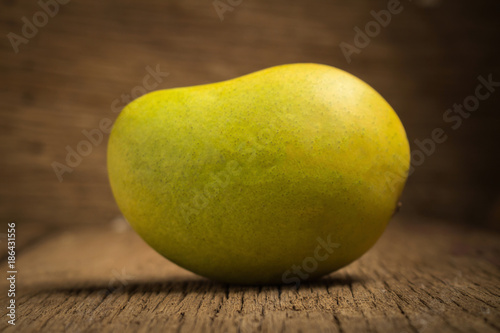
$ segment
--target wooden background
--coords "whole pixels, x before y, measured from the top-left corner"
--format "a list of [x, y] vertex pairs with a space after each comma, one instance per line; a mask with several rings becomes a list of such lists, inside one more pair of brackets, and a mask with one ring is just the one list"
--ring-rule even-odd
[[[292, 285], [243, 286], [221, 284], [195, 275], [167, 261], [143, 242], [123, 221], [103, 225], [87, 224], [43, 235], [32, 228], [19, 228], [17, 265], [20, 269], [16, 284], [18, 291], [16, 298], [17, 310], [15, 327], [7, 323], [7, 279], [0, 279], [0, 331], [7, 333], [72, 332], [173, 332], [177, 333], [220, 332], [251, 333], [255, 332], [286, 333], [320, 332], [327, 333], [433, 333], [463, 332], [494, 333], [500, 331], [500, 235], [480, 229], [421, 220], [417, 223], [396, 217], [375, 247], [359, 260], [339, 271], [316, 281], [301, 283], [297, 289]], [[7, 270], [6, 259], [0, 262], [0, 271]]]
[[59, 8], [59, 12], [15, 53], [7, 37], [9, 31], [21, 35], [24, 15], [31, 21], [34, 14], [41, 10], [36, 1], [2, 0], [0, 4], [2, 39], [0, 46], [0, 154], [0, 220], [50, 225], [100, 223], [120, 215], [107, 182], [105, 141], [97, 146], [71, 174], [64, 174], [64, 182], [59, 182], [51, 166], [54, 161], [64, 163], [67, 145], [74, 148], [84, 137], [81, 131], [97, 128], [102, 118], [116, 119], [117, 113], [112, 111], [112, 101], [141, 84], [148, 66], [170, 72], [157, 89], [206, 83], [227, 79], [278, 64], [300, 62], [324, 63], [345, 69], [365, 80], [381, 93], [397, 111], [406, 127], [410, 141], [427, 138], [435, 127], [444, 127], [448, 137], [410, 178], [403, 199], [403, 214], [444, 218], [450, 221], [496, 226], [500, 213], [498, 128], [500, 91], [481, 104], [479, 109], [455, 132], [441, 119], [445, 110], [474, 92], [478, 76], [491, 74], [500, 82], [500, 49], [498, 45], [500, 2], [494, 0], [481, 2], [440, 0], [402, 1], [403, 11], [392, 17], [392, 22], [348, 63], [339, 48], [341, 42], [353, 43], [354, 27], [362, 27], [371, 20], [370, 11], [385, 9], [388, 1], [350, 1], [244, 0], [220, 20], [211, 1], [176, 0], [168, 1], [121, 1], [73, 0]]

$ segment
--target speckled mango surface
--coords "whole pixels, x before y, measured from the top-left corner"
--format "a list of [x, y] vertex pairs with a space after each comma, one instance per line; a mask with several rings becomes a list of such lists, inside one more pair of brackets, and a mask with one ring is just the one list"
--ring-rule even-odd
[[328, 274], [352, 262], [368, 250], [382, 234], [395, 209], [405, 182], [410, 160], [409, 144], [402, 124], [390, 105], [371, 87], [359, 79], [341, 70], [326, 65], [310, 64], [290, 64], [270, 68], [224, 82], [151, 92], [130, 103], [121, 113], [113, 127], [108, 146], [108, 170], [112, 190], [121, 211], [138, 234], [154, 249], [173, 262], [197, 274], [220, 281], [239, 284], [294, 283]]

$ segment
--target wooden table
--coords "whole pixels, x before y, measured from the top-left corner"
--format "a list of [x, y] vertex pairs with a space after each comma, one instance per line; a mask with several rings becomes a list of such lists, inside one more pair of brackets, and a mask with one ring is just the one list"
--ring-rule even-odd
[[[294, 286], [256, 286], [248, 287], [219, 284], [197, 276], [170, 263], [150, 248], [120, 218], [108, 224], [56, 230], [17, 226], [17, 314], [15, 328], [6, 322], [6, 280], [2, 280], [2, 317], [0, 329], [5, 332], [206, 332], [475, 332], [498, 332], [500, 328], [500, 235], [491, 232], [454, 226], [435, 221], [415, 221], [399, 218], [392, 221], [386, 232], [373, 249], [353, 264], [316, 282], [302, 283], [297, 290]], [[1, 269], [7, 270], [5, 257]]]

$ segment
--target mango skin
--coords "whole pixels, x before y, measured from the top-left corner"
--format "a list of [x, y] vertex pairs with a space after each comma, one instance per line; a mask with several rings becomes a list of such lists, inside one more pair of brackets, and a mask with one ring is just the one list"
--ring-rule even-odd
[[[410, 161], [409, 145], [404, 128], [391, 106], [371, 87], [359, 79], [339, 69], [320, 64], [290, 64], [270, 68], [227, 81], [197, 86], [156, 91], [146, 94], [127, 105], [115, 123], [108, 143], [108, 171], [113, 194], [123, 214], [139, 235], [154, 249], [173, 262], [195, 273], [219, 281], [238, 284], [263, 284], [296, 282], [319, 277], [347, 265], [365, 253], [382, 234], [395, 209], [405, 183]], [[314, 253], [321, 241], [317, 237], [336, 244], [333, 252]], [[292, 267], [299, 267], [303, 274], [295, 274]], [[308, 257], [313, 257], [317, 267], [310, 261], [305, 265]]]

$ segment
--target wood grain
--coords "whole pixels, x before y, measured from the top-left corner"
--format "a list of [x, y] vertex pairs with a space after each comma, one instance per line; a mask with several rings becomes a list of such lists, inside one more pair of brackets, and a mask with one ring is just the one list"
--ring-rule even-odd
[[[497, 15], [500, 3], [494, 0], [478, 2], [442, 1], [402, 1], [404, 9], [348, 64], [339, 47], [340, 42], [354, 42], [354, 26], [362, 27], [373, 19], [369, 11], [387, 9], [387, 1], [285, 1], [245, 0], [220, 20], [211, 1], [124, 1], [73, 0], [59, 8], [59, 13], [15, 53], [6, 36], [10, 31], [21, 35], [22, 17], [30, 19], [40, 8], [37, 1], [6, 1], [0, 1], [0, 28], [4, 32], [0, 46], [0, 180], [0, 219], [39, 224], [100, 223], [119, 215], [108, 184], [106, 169], [106, 136], [71, 174], [65, 174], [63, 183], [59, 182], [51, 166], [52, 161], [65, 162], [67, 145], [74, 148], [84, 138], [82, 131], [97, 128], [102, 118], [116, 119], [117, 114], [112, 109], [112, 102], [141, 84], [148, 66], [159, 66], [171, 75], [158, 85], [158, 89], [213, 82], [228, 79], [274, 65], [296, 62], [318, 62], [340, 67], [367, 81], [393, 105], [406, 127], [410, 141], [427, 138], [435, 127], [445, 127], [442, 117], [445, 110], [474, 92], [478, 75], [493, 73], [498, 81], [500, 49], [494, 41], [500, 30]], [[497, 150], [500, 93], [495, 93], [456, 132], [446, 127], [448, 138], [410, 178], [403, 200], [405, 204], [402, 213], [444, 217], [456, 221], [484, 224], [490, 215], [492, 226], [498, 224], [498, 201], [500, 197], [500, 159]]]
[[[454, 226], [436, 221], [412, 221], [396, 219], [373, 249], [353, 264], [320, 280], [301, 284], [297, 290], [294, 286], [235, 286], [222, 284], [199, 277], [170, 263], [151, 249], [121, 220], [106, 225], [73, 228], [51, 233], [40, 242], [22, 251], [18, 258], [18, 317], [15, 328], [7, 324], [3, 309], [0, 330], [5, 332], [300, 332], [498, 332], [500, 328], [500, 235], [475, 229]], [[2, 291], [0, 304], [7, 304]], [[0, 290], [5, 290], [6, 286], [2, 280]]]

